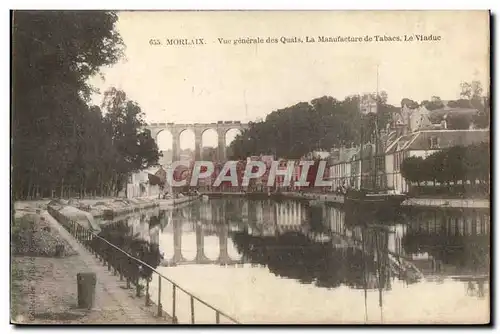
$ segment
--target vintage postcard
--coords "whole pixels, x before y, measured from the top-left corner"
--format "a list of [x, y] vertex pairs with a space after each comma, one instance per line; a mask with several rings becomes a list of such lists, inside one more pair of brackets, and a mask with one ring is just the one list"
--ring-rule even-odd
[[490, 13], [486, 11], [12, 11], [12, 26], [11, 295], [11, 323], [18, 324], [484, 324], [490, 323]]

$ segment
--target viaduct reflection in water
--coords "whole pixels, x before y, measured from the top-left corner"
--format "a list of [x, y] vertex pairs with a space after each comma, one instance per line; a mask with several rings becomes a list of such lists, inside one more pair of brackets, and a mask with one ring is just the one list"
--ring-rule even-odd
[[[128, 219], [125, 223], [133, 225], [135, 233], [159, 245], [164, 252], [167, 247], [174, 250], [166, 253], [163, 264], [167, 266], [197, 264], [239, 265], [245, 263], [267, 267], [273, 274], [322, 287], [333, 288], [343, 285], [358, 289], [391, 289], [391, 279], [401, 279], [410, 284], [422, 279], [422, 275], [431, 276], [463, 277], [463, 275], [488, 275], [490, 258], [490, 216], [487, 210], [425, 209], [408, 209], [399, 222], [362, 222], [358, 225], [345, 224], [345, 212], [335, 206], [311, 205], [306, 202], [288, 200], [284, 201], [251, 201], [239, 199], [219, 199], [194, 203], [190, 206], [172, 211], [162, 211]], [[184, 251], [186, 242], [191, 242], [195, 241], [196, 256], [189, 260]], [[207, 248], [219, 252], [215, 259], [209, 258], [206, 254]], [[207, 236], [218, 238], [217, 245], [205, 243]], [[238, 254], [229, 254], [230, 247]]]
[[[168, 254], [165, 258], [164, 265], [205, 264], [235, 265], [250, 262], [245, 253], [238, 250], [239, 256], [230, 256], [228, 250], [228, 242], [234, 249], [234, 236], [238, 233], [243, 231], [252, 235], [272, 236], [289, 231], [299, 231], [307, 235], [311, 238], [321, 238], [322, 236], [308, 232], [305, 206], [299, 203], [276, 203], [269, 201], [260, 202], [252, 201], [247, 202], [239, 200], [234, 201], [226, 200], [221, 202], [201, 202], [190, 207], [173, 211], [161, 220], [161, 230], [164, 235], [162, 242], [170, 242], [173, 247], [173, 254]], [[183, 239], [190, 233], [195, 235], [196, 255], [192, 260], [187, 260], [183, 253]], [[205, 240], [206, 236], [216, 236], [218, 240], [218, 250], [219, 254], [216, 259], [212, 260], [205, 255]]]

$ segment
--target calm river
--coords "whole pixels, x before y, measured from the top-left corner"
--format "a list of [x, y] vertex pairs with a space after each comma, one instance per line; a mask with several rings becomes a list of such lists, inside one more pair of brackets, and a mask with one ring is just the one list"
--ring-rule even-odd
[[[172, 211], [154, 210], [130, 217], [123, 221], [131, 227], [134, 234], [159, 245], [165, 261], [157, 270], [190, 292], [243, 323], [307, 323], [328, 324], [351, 323], [433, 323], [480, 323], [489, 322], [489, 291], [490, 217], [488, 211], [462, 211], [455, 209], [406, 209], [399, 221], [346, 223], [346, 213], [339, 207], [288, 200], [282, 201], [233, 198], [198, 201]], [[182, 324], [190, 322], [189, 297], [178, 292], [177, 317]], [[196, 323], [214, 322], [214, 313], [201, 304], [195, 304]], [[162, 303], [167, 313], [172, 311], [172, 286], [162, 282]], [[158, 282], [154, 278], [150, 288], [153, 300], [157, 300]]]

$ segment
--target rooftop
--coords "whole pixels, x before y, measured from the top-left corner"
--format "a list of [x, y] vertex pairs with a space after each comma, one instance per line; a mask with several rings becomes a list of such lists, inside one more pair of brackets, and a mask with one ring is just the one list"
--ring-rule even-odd
[[431, 138], [435, 138], [439, 149], [448, 148], [454, 146], [466, 146], [483, 142], [490, 142], [490, 133], [489, 129], [475, 129], [473, 130], [424, 130], [402, 136], [399, 138], [387, 148], [386, 153], [392, 153], [403, 150], [429, 150], [437, 148], [431, 147]]

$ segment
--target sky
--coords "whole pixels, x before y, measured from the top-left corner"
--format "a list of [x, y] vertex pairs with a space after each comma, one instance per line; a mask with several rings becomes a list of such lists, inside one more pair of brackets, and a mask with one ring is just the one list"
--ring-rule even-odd
[[[102, 77], [92, 78], [91, 83], [103, 92], [112, 86], [121, 89], [140, 105], [148, 122], [200, 123], [233, 120], [245, 122], [263, 118], [272, 111], [326, 95], [341, 99], [348, 95], [377, 91], [387, 91], [390, 104], [398, 105], [404, 97], [422, 101], [436, 95], [445, 100], [458, 98], [461, 81], [480, 80], [485, 88], [489, 85], [489, 19], [487, 11], [441, 12], [410, 11], [394, 12], [355, 11], [349, 12], [292, 11], [284, 12], [235, 11], [231, 12], [159, 12], [120, 12], [117, 28], [126, 46], [125, 59], [111, 67], [102, 69]], [[239, 44], [220, 44], [219, 39], [232, 40], [246, 38], [277, 38], [279, 43]], [[362, 37], [363, 42], [337, 43], [318, 42], [319, 36], [332, 37]], [[204, 45], [165, 45], [166, 39], [204, 39]], [[412, 42], [376, 42], [374, 35], [384, 36], [414, 37]], [[439, 36], [439, 41], [418, 42], [415, 38], [419, 34]], [[282, 36], [289, 42], [295, 37], [303, 39], [303, 43], [281, 43]], [[150, 45], [150, 39], [159, 39], [164, 45]], [[203, 142], [216, 143], [216, 137], [212, 135]], [[305, 42], [305, 36], [316, 39], [314, 43]], [[103, 96], [96, 95], [93, 100], [99, 104]], [[181, 148], [186, 148], [185, 139], [181, 138]], [[364, 41], [366, 36], [372, 37], [372, 41]]]

